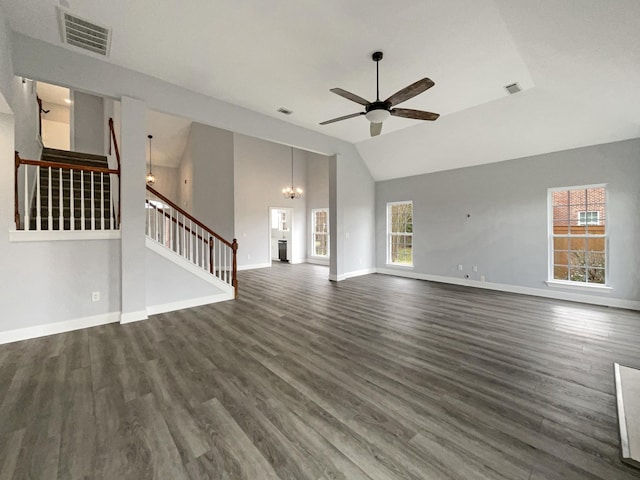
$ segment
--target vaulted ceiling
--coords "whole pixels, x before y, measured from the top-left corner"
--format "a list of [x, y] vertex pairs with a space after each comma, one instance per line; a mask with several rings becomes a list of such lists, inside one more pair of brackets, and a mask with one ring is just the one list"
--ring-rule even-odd
[[[53, 44], [61, 44], [55, 7], [61, 3], [76, 15], [113, 28], [113, 40], [108, 61], [298, 125], [355, 143], [376, 180], [386, 179], [503, 160], [640, 136], [640, 2], [633, 0], [352, 0], [297, 1], [283, 0], [188, 0], [112, 0], [108, 2], [82, 2], [78, 0], [0, 0], [14, 30]], [[436, 86], [400, 106], [441, 113], [437, 122], [423, 122], [392, 117], [384, 123], [382, 136], [370, 138], [368, 122], [362, 116], [322, 127], [320, 121], [359, 111], [361, 107], [328, 91], [338, 86], [373, 101], [375, 97], [375, 65], [369, 56], [377, 49], [386, 55], [380, 64], [380, 86], [382, 99], [424, 76], [434, 80]], [[524, 91], [509, 97], [503, 86], [517, 81]], [[294, 112], [286, 117], [276, 111], [282, 106]]]

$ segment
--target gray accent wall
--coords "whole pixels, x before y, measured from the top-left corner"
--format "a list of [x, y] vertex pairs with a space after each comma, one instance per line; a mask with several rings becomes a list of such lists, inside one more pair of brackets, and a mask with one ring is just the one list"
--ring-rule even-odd
[[77, 91], [73, 91], [72, 119], [73, 123], [73, 142], [72, 150], [79, 152], [88, 153], [98, 155], [105, 155], [105, 132], [108, 128], [105, 122], [104, 103], [103, 98], [93, 95]]
[[[634, 301], [640, 300], [640, 218], [637, 211], [640, 204], [640, 140], [636, 139], [484, 165], [380, 182], [376, 183], [376, 262], [378, 268], [394, 268], [386, 265], [386, 202], [412, 200], [414, 205], [414, 268], [395, 267], [397, 271], [408, 275], [423, 274], [458, 279], [466, 275], [477, 282], [483, 274], [487, 283], [549, 290], [545, 282], [548, 278], [548, 188], [606, 183], [608, 195], [609, 271], [608, 282], [613, 289], [608, 295], [589, 291], [587, 295], [605, 295], [612, 298]], [[456, 270], [459, 264], [463, 264], [463, 271]], [[478, 272], [471, 271], [473, 266], [478, 266]]]
[[329, 158], [326, 156], [304, 151], [307, 163], [307, 178], [306, 183], [307, 187], [306, 196], [307, 214], [308, 224], [307, 235], [308, 261], [315, 263], [329, 265], [329, 258], [312, 257], [313, 234], [312, 227], [312, 210], [315, 209], [325, 208], [329, 209]]

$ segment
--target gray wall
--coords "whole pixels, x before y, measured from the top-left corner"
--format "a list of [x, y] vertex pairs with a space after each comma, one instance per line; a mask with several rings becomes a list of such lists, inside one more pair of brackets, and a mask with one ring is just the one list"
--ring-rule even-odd
[[[152, 171], [156, 179], [153, 188], [174, 202], [179, 204], [179, 187], [180, 177], [179, 168], [160, 166], [154, 166]], [[147, 172], [149, 168], [149, 165], [147, 162], [146, 166]]]
[[189, 210], [197, 218], [224, 238], [231, 241], [234, 234], [234, 146], [233, 133], [225, 130], [193, 122], [191, 126], [189, 140], [192, 169], [191, 182], [191, 196], [192, 202]]
[[308, 259], [314, 263], [324, 264], [329, 265], [329, 259], [312, 257], [313, 234], [312, 229], [312, 209], [329, 208], [329, 157], [309, 152], [305, 152], [305, 156], [307, 161], [307, 178], [306, 182], [307, 188], [306, 194], [307, 216], [308, 222], [307, 237]]
[[[637, 213], [640, 202], [640, 140], [631, 140], [485, 165], [380, 182], [376, 184], [376, 259], [378, 268], [386, 268], [386, 202], [412, 200], [414, 204], [414, 273], [461, 279], [467, 273], [473, 281], [484, 275], [487, 282], [517, 286], [547, 289], [548, 257], [547, 188], [608, 183], [609, 284], [614, 288], [609, 297], [635, 301], [640, 300], [640, 218]], [[464, 264], [464, 271], [457, 271], [457, 264]], [[478, 273], [471, 271], [474, 265], [478, 265]]]
[[[270, 229], [269, 207], [288, 207], [294, 209], [293, 220], [292, 262], [301, 262], [306, 259], [307, 249], [307, 221], [306, 196], [293, 200], [284, 198], [281, 191], [291, 183], [291, 152], [290, 147], [234, 133], [235, 171], [235, 221], [236, 235], [239, 243], [238, 264], [241, 267], [269, 265], [271, 260], [269, 249]], [[306, 179], [306, 163], [305, 153], [294, 149], [294, 186], [307, 190]]]
[[101, 155], [105, 155], [105, 131], [108, 127], [105, 123], [104, 104], [102, 98], [97, 96], [77, 91], [73, 91], [73, 111], [72, 116], [73, 130], [73, 135], [72, 150], [80, 152]]

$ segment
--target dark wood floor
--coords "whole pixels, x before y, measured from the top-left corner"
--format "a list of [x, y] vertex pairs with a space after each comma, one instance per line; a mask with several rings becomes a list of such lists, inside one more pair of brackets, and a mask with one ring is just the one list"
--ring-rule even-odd
[[264, 479], [319, 480], [342, 479], [497, 479], [520, 480], [561, 479], [640, 479], [640, 472], [619, 462], [612, 362], [640, 366], [640, 313], [378, 275], [355, 278], [337, 284], [328, 282], [326, 267], [277, 264], [273, 268], [241, 273], [241, 300], [152, 317], [149, 321], [121, 326], [116, 324], [0, 346], [0, 479]]

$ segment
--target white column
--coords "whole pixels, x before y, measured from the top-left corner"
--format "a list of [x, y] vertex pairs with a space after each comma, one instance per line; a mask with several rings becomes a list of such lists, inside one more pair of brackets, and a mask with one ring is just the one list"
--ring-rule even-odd
[[145, 176], [146, 107], [142, 101], [127, 97], [121, 97], [121, 130], [120, 134], [121, 170], [121, 282], [121, 323], [146, 319], [146, 258], [145, 235], [145, 199], [146, 195]]

